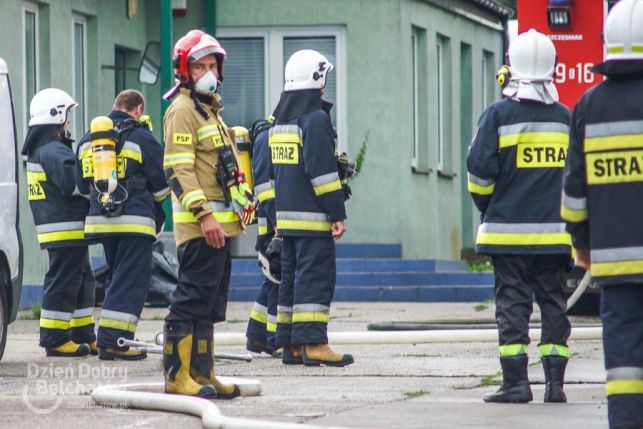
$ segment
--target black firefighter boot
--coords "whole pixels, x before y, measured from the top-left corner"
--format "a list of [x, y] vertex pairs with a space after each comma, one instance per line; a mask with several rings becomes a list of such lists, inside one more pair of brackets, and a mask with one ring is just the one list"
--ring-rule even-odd
[[497, 392], [487, 394], [483, 397], [484, 402], [507, 403], [526, 403], [532, 401], [533, 397], [528, 378], [528, 355], [516, 355], [518, 356], [502, 357], [500, 359], [503, 375], [503, 383]]
[[566, 394], [563, 390], [564, 376], [568, 358], [560, 356], [546, 356], [541, 358], [545, 376], [546, 384], [544, 398], [544, 402], [558, 402], [563, 403], [567, 402]]
[[217, 399], [231, 399], [240, 396], [240, 390], [238, 386], [234, 384], [221, 382], [215, 375], [214, 366], [213, 327], [211, 323], [195, 322], [193, 330], [193, 339], [191, 360], [190, 373], [191, 377], [198, 383], [204, 385], [213, 385], [217, 392]]
[[203, 397], [204, 398], [213, 399], [217, 397], [217, 392], [213, 385], [202, 385], [196, 382], [190, 375], [190, 369], [193, 338], [191, 324], [179, 324], [173, 323], [169, 324], [166, 322], [164, 330], [163, 353], [163, 361], [165, 384], [165, 393], [169, 393]]

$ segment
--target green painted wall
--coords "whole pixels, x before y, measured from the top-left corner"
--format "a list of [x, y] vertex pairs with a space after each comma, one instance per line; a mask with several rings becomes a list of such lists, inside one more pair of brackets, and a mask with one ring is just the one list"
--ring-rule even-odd
[[[361, 173], [352, 183], [354, 195], [348, 203], [349, 221], [345, 242], [401, 243], [405, 257], [459, 259], [462, 245], [462, 221], [471, 222], [470, 229], [474, 231], [477, 217], [470, 205], [464, 209], [462, 162], [464, 156], [461, 129], [469, 125], [460, 123], [460, 42], [471, 44], [473, 85], [471, 115], [475, 122], [482, 109], [479, 80], [483, 49], [494, 53], [494, 70], [501, 60], [502, 36], [499, 32], [419, 0], [217, 0], [216, 23], [218, 27], [289, 26], [332, 26], [345, 28], [347, 60], [347, 112], [349, 152], [354, 158], [363, 142], [367, 142], [367, 152]], [[126, 1], [74, 0], [46, 0], [38, 2], [40, 14], [40, 89], [52, 86], [72, 91], [72, 12], [87, 18], [88, 119], [109, 112], [114, 98], [114, 71], [105, 66], [114, 65], [114, 50], [116, 45], [132, 50], [130, 66], [136, 67], [148, 40], [160, 41], [159, 2], [152, 0], [137, 0], [138, 12], [132, 19], [126, 18]], [[429, 175], [411, 172], [412, 128], [412, 80], [411, 33], [413, 25], [426, 31], [425, 74], [427, 134], [425, 138], [428, 166], [434, 170]], [[19, 142], [21, 146], [26, 128], [23, 106], [22, 55], [22, 28], [23, 4], [20, 0], [6, 0], [0, 20], [0, 55], [8, 62], [13, 85]], [[436, 103], [435, 37], [438, 33], [450, 39], [450, 61], [445, 70], [449, 72], [450, 90], [447, 134], [451, 155], [451, 170], [457, 174], [455, 178], [438, 177], [435, 163], [437, 110]], [[45, 253], [39, 250], [25, 193], [25, 174], [21, 170], [21, 225], [25, 247], [25, 284], [41, 284], [47, 263]], [[153, 118], [156, 136], [161, 139], [160, 93], [168, 88], [138, 84], [135, 72], [128, 72], [128, 86], [142, 90], [147, 100], [146, 110]], [[203, 0], [188, 0], [188, 14], [173, 19], [173, 42], [191, 28], [202, 28], [206, 19]], [[6, 43], [18, 39], [21, 43]]]

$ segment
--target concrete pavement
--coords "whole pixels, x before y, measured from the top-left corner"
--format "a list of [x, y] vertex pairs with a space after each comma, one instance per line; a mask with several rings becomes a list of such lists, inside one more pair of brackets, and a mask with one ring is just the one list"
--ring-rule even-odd
[[[336, 346], [338, 350], [354, 354], [356, 363], [344, 368], [310, 368], [282, 365], [279, 360], [263, 355], [250, 363], [226, 361], [218, 362], [218, 374], [260, 379], [263, 384], [263, 396], [216, 402], [224, 415], [292, 422], [360, 428], [513, 428], [538, 428], [564, 424], [566, 428], [607, 428], [602, 346], [600, 341], [575, 341], [570, 344], [571, 360], [568, 367], [566, 388], [569, 404], [542, 404], [544, 380], [535, 345], [530, 346], [530, 375], [535, 401], [526, 405], [506, 405], [484, 404], [481, 399], [485, 392], [497, 389], [499, 367], [496, 344], [488, 343]], [[10, 326], [5, 356], [0, 364], [0, 427], [5, 428], [111, 428], [201, 428], [200, 419], [179, 414], [99, 407], [91, 401], [90, 392], [96, 385], [109, 384], [162, 382], [160, 355], [151, 355], [143, 362], [104, 362], [92, 357], [75, 359], [47, 358], [37, 345], [38, 321], [20, 320]], [[330, 331], [364, 331], [368, 323], [399, 321], [428, 321], [442, 319], [493, 319], [493, 304], [471, 304], [347, 303], [337, 302], [331, 310]], [[252, 303], [230, 303], [227, 322], [216, 327], [219, 332], [244, 332]], [[150, 341], [163, 324], [164, 309], [145, 309], [137, 333], [138, 339]], [[246, 352], [242, 346], [218, 348], [223, 352]], [[574, 322], [588, 321], [575, 317]]]

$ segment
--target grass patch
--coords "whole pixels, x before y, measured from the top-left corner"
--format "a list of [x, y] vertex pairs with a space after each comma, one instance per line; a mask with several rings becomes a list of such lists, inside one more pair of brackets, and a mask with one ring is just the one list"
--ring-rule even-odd
[[474, 263], [470, 264], [467, 268], [468, 271], [473, 272], [491, 272], [493, 271], [493, 267], [491, 263], [492, 262], [486, 261], [488, 262], [482, 262]]
[[31, 307], [31, 311], [34, 318], [35, 319], [40, 319], [41, 311], [41, 305], [36, 304]]
[[481, 378], [480, 383], [481, 386], [490, 386], [501, 385], [501, 381], [496, 378], [502, 375], [502, 371], [500, 371], [495, 374], [491, 375]]
[[488, 307], [488, 305], [482, 303], [474, 306], [474, 310], [477, 312], [480, 312], [486, 310]]
[[415, 391], [413, 391], [405, 392], [404, 395], [408, 398], [413, 398], [420, 397], [422, 396], [430, 393], [429, 391], [419, 390]]
[[225, 321], [230, 324], [236, 324], [245, 323], [249, 322], [245, 319], [233, 319]]

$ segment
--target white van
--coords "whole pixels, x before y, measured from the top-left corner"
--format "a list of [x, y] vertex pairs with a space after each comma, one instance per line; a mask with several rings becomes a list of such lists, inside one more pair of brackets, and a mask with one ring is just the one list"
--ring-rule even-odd
[[18, 163], [16, 133], [14, 112], [7, 63], [0, 57], [0, 360], [5, 348], [8, 324], [15, 320], [19, 306], [22, 283], [22, 266], [23, 260], [22, 247], [19, 226], [18, 185]]

